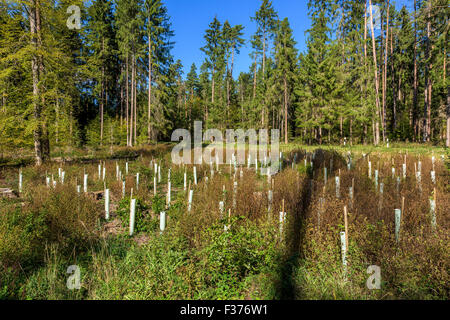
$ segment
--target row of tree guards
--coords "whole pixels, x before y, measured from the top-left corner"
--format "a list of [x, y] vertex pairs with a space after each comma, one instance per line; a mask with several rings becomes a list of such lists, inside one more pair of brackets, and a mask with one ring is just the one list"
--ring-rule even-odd
[[[348, 223], [348, 215], [347, 206], [344, 206], [344, 230], [340, 234], [341, 246], [342, 264], [346, 272], [347, 265], [347, 255], [349, 242]], [[405, 209], [405, 197], [402, 197], [401, 205], [401, 209], [394, 209], [395, 233], [395, 237], [397, 244], [400, 240], [402, 215], [404, 215]], [[435, 230], [437, 225], [436, 216], [436, 201], [437, 193], [435, 187], [433, 190], [433, 197], [429, 198], [430, 204], [430, 212], [432, 229]], [[382, 207], [383, 196], [382, 198], [384, 183], [378, 183], [379, 171], [375, 169], [374, 176], [374, 181], [376, 189], [381, 195], [379, 205], [379, 211]], [[416, 182], [419, 189], [422, 193], [421, 180], [422, 164], [419, 160], [418, 163], [414, 163]], [[324, 212], [325, 204], [325, 198], [319, 198], [318, 224], [320, 228], [320, 215]], [[432, 169], [430, 172], [431, 179], [433, 184], [436, 185], [435, 162], [435, 158], [433, 155], [432, 160]], [[340, 199], [340, 169], [339, 171], [339, 176], [335, 176], [336, 197]], [[352, 181], [352, 185], [349, 189], [350, 207], [354, 206], [353, 204], [354, 178]], [[403, 179], [406, 179], [407, 173], [406, 154], [402, 166]], [[368, 177], [372, 180], [372, 168], [369, 155], [367, 158], [368, 164]], [[392, 160], [392, 179], [395, 179], [395, 167], [394, 160]], [[324, 171], [324, 182], [325, 180], [324, 192], [327, 182], [327, 169], [325, 166]], [[400, 177], [397, 177], [397, 192], [399, 192]]]
[[[106, 162], [100, 162], [98, 166], [98, 180], [103, 180], [105, 185], [104, 191], [105, 213], [105, 219], [110, 220], [110, 191], [106, 186]], [[344, 225], [345, 231], [341, 232], [342, 263], [345, 268], [347, 264], [348, 236], [348, 217], [347, 206], [344, 206]], [[231, 175], [234, 166], [232, 209], [236, 210], [236, 197], [238, 182], [236, 175], [238, 168], [234, 153], [229, 165]], [[395, 236], [397, 243], [400, 239], [401, 221], [404, 210], [405, 198], [402, 196], [401, 209], [394, 209], [395, 223]], [[130, 214], [129, 235], [133, 236], [134, 232], [136, 209], [136, 201], [133, 197], [133, 187], [130, 196]], [[149, 166], [154, 168], [153, 187], [154, 194], [157, 195], [157, 184], [161, 182], [161, 165], [152, 159]], [[185, 168], [183, 190], [188, 192], [187, 212], [191, 213], [194, 191], [191, 187], [191, 180], [187, 185], [187, 173]], [[380, 193], [379, 211], [382, 209], [384, 183], [379, 183], [380, 176], [378, 168], [374, 172], [374, 182], [376, 190]], [[434, 188], [434, 195], [430, 200], [431, 228], [436, 229], [436, 188]], [[258, 162], [262, 172], [264, 167], [268, 166], [267, 156], [264, 161], [258, 161], [257, 157], [252, 161], [251, 154], [247, 159], [247, 168], [251, 168], [253, 162], [256, 173], [258, 170]], [[270, 189], [268, 193], [268, 215], [272, 215], [273, 197], [273, 181], [269, 173], [268, 178]], [[415, 175], [417, 185], [421, 192], [422, 161], [414, 162]], [[279, 216], [279, 231], [281, 240], [287, 215], [284, 208], [284, 198]], [[116, 161], [116, 177], [118, 181], [122, 180], [122, 199], [127, 195], [125, 191], [126, 183], [119, 165]], [[171, 170], [169, 167], [168, 174], [167, 192], [166, 203], [169, 209], [171, 201]], [[317, 221], [320, 229], [321, 217], [325, 210], [325, 197], [320, 197], [319, 202], [319, 207]], [[341, 197], [340, 183], [341, 179], [341, 168], [335, 178], [336, 199]], [[224, 218], [226, 188], [223, 185], [223, 201], [219, 202], [220, 218]], [[354, 192], [354, 179], [352, 179], [352, 185], [349, 189], [349, 208], [353, 210]], [[163, 233], [166, 227], [166, 211], [160, 213], [160, 232]], [[435, 158], [433, 155], [430, 174], [432, 182], [436, 185]], [[396, 177], [396, 171], [394, 160], [392, 160], [392, 179], [396, 178], [397, 184], [397, 192], [399, 192], [400, 176]], [[55, 187], [57, 183], [52, 173], [51, 178], [46, 172], [46, 185]], [[88, 174], [84, 171], [83, 178], [83, 192], [88, 193]], [[64, 185], [65, 171], [58, 167], [58, 181]], [[367, 159], [369, 179], [372, 179], [372, 163], [369, 156], [363, 155]], [[19, 193], [23, 192], [23, 178], [22, 169], [19, 169]], [[406, 154], [402, 166], [402, 177], [406, 180], [407, 172]], [[328, 169], [324, 166], [324, 194], [328, 181]], [[194, 185], [198, 185], [197, 168], [193, 165], [193, 175]], [[351, 171], [352, 163], [351, 155], [347, 156], [347, 169]], [[138, 191], [140, 175], [138, 171], [135, 177], [135, 187]], [[214, 177], [215, 172], [212, 162], [210, 162], [210, 177]], [[279, 169], [283, 170], [283, 154], [280, 153]], [[125, 162], [125, 178], [129, 172], [129, 163]], [[76, 178], [77, 193], [81, 193], [81, 186]], [[292, 168], [298, 162], [296, 153], [292, 162]], [[244, 178], [242, 168], [239, 167], [240, 179]], [[330, 171], [333, 171], [333, 159], [330, 159]], [[228, 211], [228, 222], [231, 220], [231, 207]], [[223, 227], [226, 232], [232, 227], [228, 224]], [[216, 169], [220, 174], [218, 162], [216, 160]], [[303, 162], [307, 167], [307, 157]], [[208, 177], [205, 177], [205, 182], [208, 182]], [[310, 161], [310, 167], [314, 162]], [[316, 156], [314, 152], [312, 159]]]

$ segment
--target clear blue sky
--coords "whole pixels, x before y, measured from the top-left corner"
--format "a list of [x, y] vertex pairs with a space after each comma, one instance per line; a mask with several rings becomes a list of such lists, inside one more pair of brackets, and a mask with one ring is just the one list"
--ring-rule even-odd
[[[256, 30], [256, 24], [250, 20], [260, 6], [262, 0], [165, 0], [164, 2], [168, 8], [168, 12], [171, 17], [172, 26], [175, 33], [175, 46], [173, 50], [174, 57], [181, 60], [184, 68], [184, 78], [189, 71], [192, 63], [196, 64], [198, 74], [200, 66], [205, 58], [204, 53], [199, 50], [205, 44], [204, 39], [205, 30], [216, 15], [222, 23], [228, 20], [231, 25], [241, 24], [245, 27], [244, 32], [244, 39], [248, 42], [251, 36]], [[307, 14], [307, 0], [273, 0], [273, 5], [280, 18], [288, 18], [294, 33], [294, 37], [297, 42], [297, 48], [301, 51], [305, 50], [306, 46], [305, 32], [310, 26], [310, 21]], [[252, 62], [249, 56], [251, 49], [251, 45], [247, 42], [241, 50], [240, 55], [235, 58], [235, 70], [234, 77], [238, 76], [241, 71], [247, 72]]]
[[[193, 62], [197, 65], [197, 73], [205, 58], [200, 49], [205, 43], [203, 37], [208, 26], [215, 16], [223, 23], [227, 20], [233, 25], [240, 24], [244, 26], [244, 37], [247, 43], [235, 60], [235, 78], [242, 72], [248, 72], [252, 62], [249, 56], [251, 45], [247, 42], [256, 31], [256, 23], [249, 20], [261, 6], [261, 0], [163, 0], [167, 7], [175, 34], [174, 40], [176, 43], [173, 52], [174, 57], [181, 60], [184, 68], [184, 78], [189, 71]], [[309, 29], [311, 24], [307, 12], [307, 0], [273, 0], [273, 5], [281, 19], [288, 17], [299, 52], [306, 51], [306, 37], [305, 32]], [[411, 11], [413, 0], [395, 0], [398, 9], [403, 5], [407, 6]]]

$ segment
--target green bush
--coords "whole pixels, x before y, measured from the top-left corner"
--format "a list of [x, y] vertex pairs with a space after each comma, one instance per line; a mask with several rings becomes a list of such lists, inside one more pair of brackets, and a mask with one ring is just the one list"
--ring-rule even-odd
[[[136, 198], [135, 226], [134, 229], [135, 233], [146, 232], [152, 232], [156, 231], [159, 226], [157, 219], [152, 219], [148, 212], [148, 207], [142, 199]], [[126, 197], [119, 202], [118, 208], [116, 212], [124, 227], [129, 228], [130, 211], [131, 201], [130, 197]]]
[[[272, 237], [275, 235], [266, 232], [264, 226], [258, 226], [248, 221], [241, 217], [233, 217], [230, 224], [226, 220], [207, 229], [205, 233], [206, 241], [206, 245], [199, 253], [205, 273], [209, 279], [208, 280], [211, 285], [218, 288], [216, 294], [224, 298], [224, 294], [228, 293], [227, 298], [231, 297], [237, 288], [243, 285], [243, 279], [249, 276], [257, 274], [273, 265], [276, 254], [276, 242], [271, 239], [267, 239], [267, 235]], [[231, 226], [229, 230], [225, 232], [224, 227], [225, 222]]]

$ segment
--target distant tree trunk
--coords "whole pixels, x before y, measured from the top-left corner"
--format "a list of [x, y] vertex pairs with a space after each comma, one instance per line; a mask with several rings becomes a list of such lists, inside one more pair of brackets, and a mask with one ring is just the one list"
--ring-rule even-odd
[[265, 79], [265, 70], [266, 54], [266, 33], [264, 30], [263, 35], [263, 57], [262, 66], [263, 78], [263, 82]]
[[231, 80], [233, 77], [234, 61], [234, 55], [235, 53], [233, 48], [232, 50], [232, 55], [231, 66], [230, 70]]
[[265, 109], [264, 105], [263, 105], [261, 113], [261, 126], [263, 129], [265, 122]]
[[447, 132], [446, 137], [447, 135], [446, 145], [449, 149], [450, 147], [450, 87], [448, 87], [447, 90], [447, 105], [446, 109], [447, 123]]
[[365, 146], [367, 143], [367, 136], [368, 130], [366, 122], [364, 125], [364, 136], [362, 137], [362, 141]]
[[[194, 92], [192, 87], [191, 89], [191, 103], [189, 105], [189, 130], [191, 129], [192, 119], [192, 105], [194, 98]], [[185, 100], [186, 102], [186, 99]]]
[[[431, 77], [429, 77], [428, 82], [428, 103], [427, 122], [427, 131], [428, 129], [427, 136], [427, 141], [430, 141], [433, 137], [431, 125], [432, 125], [431, 118], [432, 97], [432, 86], [433, 86]], [[433, 64], [431, 62], [429, 67], [430, 73], [433, 68]], [[431, 51], [435, 50], [434, 49], [434, 46], [432, 46]]]
[[134, 63], [134, 145], [137, 145], [137, 69], [136, 60]]
[[425, 55], [425, 74], [424, 109], [423, 132], [423, 141], [430, 141], [430, 131], [431, 123], [430, 125], [431, 113], [431, 108], [430, 104], [431, 100], [431, 78], [429, 74], [430, 70], [430, 65], [429, 61], [430, 57], [430, 44], [431, 22], [431, 3], [429, 1], [427, 11], [428, 11], [427, 18], [428, 16], [427, 23], [427, 39]]
[[104, 117], [103, 119], [104, 111], [104, 68], [102, 65], [101, 87], [100, 100], [100, 144], [102, 147], [103, 143], [103, 133]]
[[[399, 92], [400, 88], [400, 86], [401, 80], [399, 76], [398, 86], [396, 89], [396, 86], [394, 64], [392, 60], [391, 62], [392, 83], [393, 97], [393, 124], [392, 126], [394, 134], [397, 129], [397, 89]], [[394, 57], [393, 46], [393, 33], [391, 30], [391, 41], [390, 45], [391, 53], [391, 57]]]
[[[443, 82], [445, 85], [446, 77], [446, 58], [447, 54], [446, 49], [447, 49], [444, 45], [444, 53], [443, 70]], [[446, 39], [447, 39], [445, 36], [445, 41], [444, 41], [446, 44]]]
[[353, 145], [352, 141], [353, 143], [353, 129], [352, 131], [353, 123], [353, 119], [351, 116], [350, 121], [350, 143], [351, 147]]
[[253, 88], [253, 100], [255, 100], [256, 96], [256, 91], [257, 75], [257, 65], [256, 60], [257, 62], [257, 56], [255, 52], [254, 65], [254, 71]]
[[319, 126], [319, 144], [322, 145], [322, 128], [323, 127]]
[[[123, 105], [124, 99], [123, 80], [122, 81], [120, 84], [121, 91], [120, 104], [120, 129], [122, 129], [123, 121]], [[121, 67], [121, 77], [123, 77], [123, 64]]]
[[127, 53], [126, 60], [126, 120], [127, 140], [127, 146], [131, 145], [130, 144], [130, 139], [129, 120], [129, 76], [129, 60], [128, 55]]
[[373, 22], [373, 15], [372, 2], [373, 1], [369, 0], [370, 8], [370, 22], [372, 37], [372, 46], [374, 65], [375, 90], [376, 92], [376, 104], [377, 114], [375, 126], [375, 145], [378, 145], [380, 140], [379, 118], [380, 110], [379, 88], [378, 69], [377, 65], [376, 48], [374, 29]]
[[227, 71], [226, 76], [226, 94], [227, 98], [226, 109], [226, 123], [229, 123], [229, 118], [230, 100], [230, 78], [229, 71]]
[[[103, 114], [105, 114], [105, 109], [107, 112], [108, 102], [108, 80], [109, 79], [105, 78], [104, 83], [105, 83], [104, 94], [104, 101], [105, 101], [103, 109]], [[104, 121], [104, 115], [103, 117], [103, 123]]]
[[[229, 75], [227, 77], [227, 120], [229, 115], [228, 115], [230, 107], [231, 101], [231, 96], [230, 92], [231, 88], [230, 81], [232, 81], [233, 68], [234, 60], [234, 49], [232, 49], [232, 56], [231, 67], [229, 71]], [[227, 70], [228, 68], [228, 63], [227, 65]]]
[[73, 112], [72, 107], [70, 107], [69, 116], [69, 133], [71, 145], [74, 145], [73, 132]]
[[55, 141], [57, 145], [59, 142], [59, 102], [58, 93], [57, 96], [56, 100], [55, 115]]
[[134, 117], [134, 70], [134, 53], [131, 58], [131, 101], [130, 107], [131, 105], [130, 116], [130, 133], [129, 146], [132, 147], [133, 145], [133, 137]]
[[373, 119], [372, 120], [372, 128], [373, 142], [376, 143], [376, 132], [375, 123]]
[[215, 98], [215, 67], [213, 67], [212, 72], [212, 93], [211, 100], [212, 104], [214, 104]]
[[287, 83], [286, 74], [284, 77], [284, 118], [285, 140], [285, 144], [288, 144], [288, 100], [287, 87]]

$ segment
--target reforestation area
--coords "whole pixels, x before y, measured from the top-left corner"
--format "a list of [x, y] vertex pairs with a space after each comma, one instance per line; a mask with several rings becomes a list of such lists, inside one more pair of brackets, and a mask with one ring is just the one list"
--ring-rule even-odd
[[[184, 56], [175, 56], [176, 36], [168, 0], [17, 0], [0, 2], [0, 300], [442, 300], [450, 297], [450, 89], [448, 75], [448, 41], [450, 8], [446, 0], [329, 0], [305, 1], [308, 19], [303, 50], [295, 38], [291, 20], [277, 12], [281, 0], [254, 0], [253, 14], [235, 25], [213, 9], [197, 13], [210, 19], [203, 32], [189, 37], [202, 39], [202, 46], [194, 49], [203, 63], [183, 66]], [[207, 130], [212, 128], [226, 136], [228, 128], [269, 132], [268, 150], [260, 151], [264, 140], [225, 141], [234, 148], [231, 159], [225, 149], [217, 148]], [[197, 122], [202, 122], [200, 146], [189, 140], [182, 154], [192, 159], [190, 163], [175, 163], [173, 151], [180, 141], [174, 132], [180, 128], [194, 137]], [[243, 71], [239, 62], [248, 51], [251, 63]], [[279, 132], [279, 147], [272, 134]], [[211, 162], [203, 154], [211, 150]], [[244, 162], [236, 159], [242, 150]]]

